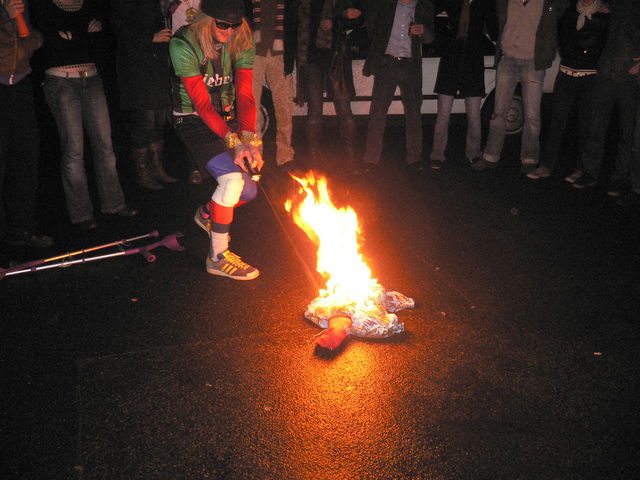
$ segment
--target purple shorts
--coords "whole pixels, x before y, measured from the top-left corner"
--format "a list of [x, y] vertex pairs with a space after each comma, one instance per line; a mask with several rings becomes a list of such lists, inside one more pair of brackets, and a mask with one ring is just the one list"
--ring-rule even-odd
[[240, 172], [244, 181], [243, 191], [241, 192], [240, 201], [247, 202], [255, 198], [257, 194], [257, 184], [248, 173], [243, 171], [239, 166], [234, 163], [233, 158], [228, 152], [223, 152], [223, 153], [216, 155], [207, 162], [206, 167], [207, 171], [216, 179], [223, 175], [236, 172]]

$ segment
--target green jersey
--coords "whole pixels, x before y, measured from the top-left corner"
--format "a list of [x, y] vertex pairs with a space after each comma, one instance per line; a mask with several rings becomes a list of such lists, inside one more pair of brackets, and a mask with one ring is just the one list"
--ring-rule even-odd
[[255, 54], [255, 46], [233, 56], [229, 53], [227, 44], [222, 44], [219, 57], [213, 61], [205, 57], [191, 29], [185, 26], [178, 30], [171, 39], [169, 46], [170, 55], [176, 77], [175, 82], [173, 106], [174, 111], [187, 114], [194, 113], [195, 109], [184, 86], [177, 77], [190, 77], [202, 75], [212, 103], [217, 112], [226, 112], [231, 108], [235, 99], [235, 93], [233, 73], [235, 69], [253, 69]]

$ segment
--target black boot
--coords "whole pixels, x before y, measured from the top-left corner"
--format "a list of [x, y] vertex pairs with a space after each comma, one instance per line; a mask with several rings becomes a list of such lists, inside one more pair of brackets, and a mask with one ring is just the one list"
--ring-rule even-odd
[[163, 185], [157, 182], [150, 174], [148, 162], [149, 148], [146, 146], [139, 148], [135, 148], [131, 150], [131, 156], [136, 167], [136, 182], [140, 187], [153, 190], [159, 190], [163, 189]]
[[162, 164], [163, 154], [163, 141], [161, 140], [149, 144], [150, 174], [158, 181], [166, 184], [169, 183], [174, 183], [178, 181], [177, 179], [169, 175], [164, 169]]

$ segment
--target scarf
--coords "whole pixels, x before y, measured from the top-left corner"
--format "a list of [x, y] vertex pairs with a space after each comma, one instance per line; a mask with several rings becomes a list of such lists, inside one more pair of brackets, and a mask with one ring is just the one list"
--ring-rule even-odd
[[592, 19], [592, 15], [598, 11], [601, 7], [601, 0], [594, 0], [592, 4], [588, 6], [585, 6], [582, 0], [579, 0], [576, 5], [576, 9], [579, 14], [578, 16], [576, 28], [577, 30], [581, 30], [584, 26], [587, 18], [590, 20]]

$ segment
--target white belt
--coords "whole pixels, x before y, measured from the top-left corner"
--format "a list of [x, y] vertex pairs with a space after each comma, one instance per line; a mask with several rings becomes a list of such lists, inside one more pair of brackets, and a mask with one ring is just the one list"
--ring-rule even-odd
[[570, 76], [575, 77], [582, 77], [596, 74], [597, 72], [596, 71], [586, 70], [573, 70], [568, 68], [561, 65], [559, 69], [563, 73]]
[[53, 76], [65, 78], [87, 78], [95, 76], [98, 74], [97, 69], [88, 70], [82, 71], [72, 71], [68, 72], [57, 70], [51, 69], [46, 70], [46, 74]]

